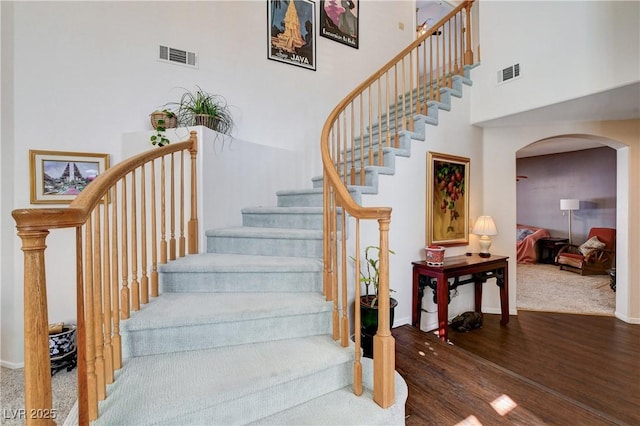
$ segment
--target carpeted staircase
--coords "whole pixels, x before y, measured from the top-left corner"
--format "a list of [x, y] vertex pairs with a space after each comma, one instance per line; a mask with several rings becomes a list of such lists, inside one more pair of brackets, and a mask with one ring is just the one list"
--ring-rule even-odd
[[[372, 359], [362, 358], [365, 394], [359, 398], [352, 393], [354, 347], [343, 348], [331, 338], [332, 303], [325, 301], [322, 292], [322, 177], [316, 177], [310, 190], [278, 191], [277, 207], [256, 207], [242, 209], [243, 227], [210, 230], [206, 232], [207, 253], [188, 256], [160, 266], [161, 294], [121, 323], [124, 362], [115, 382], [107, 387], [107, 399], [99, 404], [100, 416], [95, 425], [155, 424], [206, 425], [265, 424], [278, 425], [327, 424], [404, 424], [404, 408], [408, 387], [396, 372], [396, 403], [390, 409], [382, 409], [372, 401]], [[462, 84], [472, 84], [468, 78], [456, 76], [452, 89], [441, 89], [441, 102], [428, 102], [428, 115], [415, 115], [415, 132], [402, 131], [400, 148], [384, 148], [384, 167], [366, 166], [366, 186], [354, 186], [349, 189], [358, 203], [362, 194], [377, 193], [378, 175], [395, 173], [395, 155], [410, 156], [412, 139], [424, 140], [424, 124], [437, 125], [439, 109], [449, 110], [451, 96], [462, 96]], [[365, 144], [377, 143], [377, 127], [371, 137], [365, 135]], [[78, 419], [76, 407], [65, 424], [73, 424]]]

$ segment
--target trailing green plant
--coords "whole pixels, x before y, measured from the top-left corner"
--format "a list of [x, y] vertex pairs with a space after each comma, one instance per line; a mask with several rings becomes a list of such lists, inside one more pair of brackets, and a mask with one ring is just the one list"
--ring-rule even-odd
[[[167, 122], [165, 118], [161, 118], [157, 120], [155, 129], [156, 133], [150, 136], [150, 140], [152, 144], [161, 147], [170, 143], [170, 140], [166, 136]], [[170, 110], [164, 109], [160, 112], [164, 113], [166, 118], [175, 118], [176, 114]]]
[[196, 91], [191, 91], [186, 89], [182, 95], [180, 101], [170, 104], [176, 106], [177, 110], [178, 121], [181, 126], [203, 125], [220, 133], [226, 134], [230, 134], [234, 126], [234, 121], [228, 105], [227, 101], [223, 96], [209, 93], [196, 86]]
[[[360, 268], [360, 277], [359, 282], [365, 284], [365, 295], [366, 297], [370, 296], [369, 290], [370, 286], [373, 286], [374, 293], [371, 302], [372, 307], [376, 304], [378, 296], [379, 284], [379, 256], [380, 248], [377, 246], [370, 245], [365, 248], [364, 257], [366, 268]], [[371, 255], [369, 250], [377, 250], [378, 256]], [[396, 254], [393, 250], [389, 249], [389, 254]], [[356, 260], [352, 255], [350, 258], [355, 261]], [[389, 289], [390, 293], [394, 291], [393, 289]]]

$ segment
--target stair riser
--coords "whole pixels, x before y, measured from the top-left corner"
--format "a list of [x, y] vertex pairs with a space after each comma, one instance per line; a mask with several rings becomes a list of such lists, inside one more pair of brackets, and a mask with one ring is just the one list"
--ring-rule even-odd
[[323, 216], [321, 212], [314, 214], [282, 214], [272, 213], [268, 214], [252, 213], [243, 213], [243, 226], [252, 227], [284, 228], [287, 229], [306, 229], [321, 230], [323, 227]]
[[250, 237], [246, 238], [221, 236], [207, 236], [207, 252], [212, 253], [245, 254], [249, 255], [272, 256], [286, 256], [295, 257], [318, 258], [322, 258], [322, 239], [293, 239], [263, 238], [254, 238]]
[[331, 310], [301, 315], [297, 315], [261, 318], [243, 321], [242, 320], [227, 322], [162, 328], [130, 331], [123, 329], [121, 333], [122, 341], [123, 358], [204, 349], [269, 341], [326, 334], [331, 333]]
[[323, 207], [323, 193], [314, 193], [310, 194], [306, 193], [299, 194], [277, 194], [277, 207]]
[[217, 272], [195, 273], [177, 272], [173, 273], [161, 273], [160, 278], [162, 293], [199, 292], [228, 292], [232, 293], [243, 292], [320, 292], [322, 288], [322, 272], [250, 272], [246, 273], [236, 272]]
[[350, 384], [353, 378], [353, 371], [352, 362], [346, 362], [327, 369], [282, 383], [267, 389], [262, 389], [252, 394], [195, 412], [184, 415], [179, 418], [169, 419], [158, 424], [174, 425], [179, 424], [218, 424], [222, 425], [241, 424], [252, 422], [342, 388]]

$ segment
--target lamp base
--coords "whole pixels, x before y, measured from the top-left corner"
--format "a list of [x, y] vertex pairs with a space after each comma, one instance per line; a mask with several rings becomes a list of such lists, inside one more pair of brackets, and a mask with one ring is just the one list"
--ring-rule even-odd
[[482, 235], [479, 240], [480, 251], [479, 254], [480, 257], [487, 258], [491, 256], [489, 252], [489, 249], [491, 245], [491, 240], [488, 236], [484, 235]]

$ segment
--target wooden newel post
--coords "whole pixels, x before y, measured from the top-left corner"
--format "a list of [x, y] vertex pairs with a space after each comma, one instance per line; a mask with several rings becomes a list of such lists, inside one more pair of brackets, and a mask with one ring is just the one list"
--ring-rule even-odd
[[45, 241], [49, 230], [36, 230], [34, 231], [19, 231], [18, 235], [22, 240], [22, 249], [24, 253], [24, 349], [25, 363], [24, 372], [26, 425], [55, 424], [52, 418], [56, 416], [52, 411], [51, 371], [48, 330], [48, 318], [44, 253], [46, 248]]
[[394, 404], [395, 400], [394, 378], [395, 372], [395, 340], [391, 334], [390, 311], [389, 268], [389, 253], [388, 234], [390, 219], [379, 219], [380, 240], [379, 263], [378, 315], [378, 328], [373, 340], [374, 384], [374, 401], [383, 408], [387, 408]]
[[197, 140], [197, 131], [190, 131], [190, 139], [192, 143], [192, 147], [189, 149], [191, 160], [191, 204], [190, 219], [188, 222], [188, 254], [197, 254], [199, 250], [198, 237], [197, 199], [197, 160], [196, 162], [198, 149]]
[[471, 45], [472, 42], [471, 37], [471, 11], [473, 0], [468, 2], [465, 6], [466, 14], [465, 12], [466, 18], [466, 24], [465, 29], [466, 41], [465, 39], [466, 48], [464, 58], [464, 65], [472, 65], [474, 62], [473, 57], [473, 53]]

